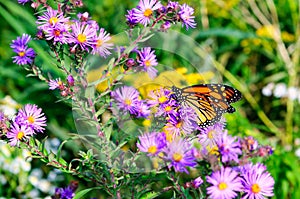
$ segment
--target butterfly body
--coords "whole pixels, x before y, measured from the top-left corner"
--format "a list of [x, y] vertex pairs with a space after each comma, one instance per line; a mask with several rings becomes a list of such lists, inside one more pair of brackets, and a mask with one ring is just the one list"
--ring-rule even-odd
[[190, 86], [183, 88], [179, 88], [175, 86], [172, 86], [173, 97], [183, 106], [187, 106], [194, 109], [198, 117], [198, 125], [201, 127], [205, 127], [210, 126], [214, 124], [219, 121], [223, 113], [231, 113], [235, 112], [235, 108], [231, 106], [231, 104], [241, 99], [241, 93], [236, 89], [226, 85], [220, 84], [200, 84], [196, 85]]

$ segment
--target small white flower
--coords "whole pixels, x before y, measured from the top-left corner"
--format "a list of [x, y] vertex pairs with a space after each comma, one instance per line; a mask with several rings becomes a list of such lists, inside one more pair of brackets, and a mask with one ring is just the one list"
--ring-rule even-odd
[[283, 83], [280, 83], [276, 84], [276, 85], [274, 89], [274, 96], [278, 98], [286, 97], [287, 95], [287, 86]]
[[271, 96], [272, 94], [273, 88], [274, 90], [275, 84], [272, 82], [268, 84], [264, 87], [263, 86], [262, 93], [264, 96]]

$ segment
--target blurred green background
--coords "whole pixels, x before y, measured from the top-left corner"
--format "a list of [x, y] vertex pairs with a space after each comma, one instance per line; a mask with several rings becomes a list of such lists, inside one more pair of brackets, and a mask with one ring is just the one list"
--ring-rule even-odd
[[[300, 135], [299, 125], [300, 119], [300, 86], [299, 81], [300, 35], [300, 2], [293, 0], [268, 0], [264, 1], [246, 0], [185, 0], [178, 3], [186, 3], [194, 7], [197, 24], [196, 29], [186, 31], [178, 25], [173, 28], [189, 36], [199, 43], [201, 47], [213, 60], [214, 69], [222, 76], [222, 81], [240, 90], [243, 95], [243, 100], [235, 105], [237, 112], [226, 116], [230, 133], [242, 136], [254, 136], [260, 143], [271, 145], [274, 149], [274, 153], [265, 163], [275, 179], [275, 198], [281, 199], [292, 198], [300, 198]], [[42, 107], [48, 119], [48, 135], [53, 141], [49, 143], [49, 147], [55, 147], [58, 141], [68, 138], [68, 134], [76, 132], [70, 105], [58, 101], [59, 93], [50, 92], [47, 85], [32, 77], [26, 77], [27, 71], [12, 63], [13, 53], [9, 46], [11, 41], [25, 32], [34, 36], [36, 29], [34, 12], [28, 3], [24, 6], [18, 4], [16, 0], [0, 0], [0, 19], [1, 23], [0, 36], [0, 91], [1, 107], [15, 109], [26, 103], [34, 103]], [[1, 144], [0, 157], [0, 196], [6, 196], [18, 197], [23, 194], [29, 197], [35, 195], [46, 196], [56, 186], [67, 186], [63, 183], [73, 178], [53, 171], [36, 160], [31, 161], [29, 167], [12, 170], [6, 169], [5, 165], [13, 164], [17, 157], [22, 160], [24, 153]], [[83, 7], [78, 11], [83, 12], [87, 11], [100, 25], [113, 35], [123, 32], [127, 28], [124, 16], [127, 10], [136, 6], [138, 1], [121, 0], [103, 1], [86, 0]], [[62, 75], [55, 67], [47, 53], [46, 43], [37, 40], [30, 43], [39, 56], [37, 64], [42, 66], [43, 70], [55, 77]], [[68, 154], [62, 154], [67, 157], [78, 151], [80, 146], [70, 144], [66, 146]], [[48, 181], [47, 188], [40, 188], [35, 185], [34, 177]], [[168, 58], [163, 52], [158, 51], [159, 62], [167, 62]], [[185, 61], [178, 58], [174, 66], [179, 68], [184, 67]], [[41, 168], [39, 173], [36, 168]], [[19, 175], [17, 171], [24, 174]]]

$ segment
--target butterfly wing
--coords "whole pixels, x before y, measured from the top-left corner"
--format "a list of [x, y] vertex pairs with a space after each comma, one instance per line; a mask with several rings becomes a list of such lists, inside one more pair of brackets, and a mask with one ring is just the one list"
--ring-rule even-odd
[[236, 110], [230, 104], [237, 101], [241, 99], [241, 94], [238, 90], [226, 85], [218, 84], [200, 84], [196, 85], [187, 87], [180, 89], [176, 87], [172, 89], [175, 95], [178, 100], [183, 106], [187, 106], [192, 107], [195, 111], [198, 117], [198, 122], [199, 126], [203, 127], [210, 126], [219, 121], [223, 113], [229, 112], [230, 114]]

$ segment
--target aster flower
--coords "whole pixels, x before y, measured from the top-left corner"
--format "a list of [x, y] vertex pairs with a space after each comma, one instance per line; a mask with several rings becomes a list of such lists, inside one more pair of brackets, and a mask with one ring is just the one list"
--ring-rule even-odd
[[29, 139], [27, 138], [33, 135], [33, 131], [32, 130], [29, 126], [23, 125], [20, 126], [17, 122], [13, 122], [9, 130], [6, 135], [9, 140], [11, 146], [18, 146], [20, 141], [24, 139]]
[[161, 87], [161, 88], [154, 91], [151, 91], [149, 94], [150, 99], [148, 100], [148, 104], [151, 106], [161, 105], [165, 103], [168, 103], [169, 99], [170, 99], [171, 91], [167, 89], [165, 89]]
[[247, 137], [246, 137], [242, 139], [241, 139], [240, 143], [241, 141], [241, 146], [243, 149], [244, 150], [250, 151], [251, 152], [257, 149], [258, 148], [258, 144], [257, 140], [256, 140], [251, 136]]
[[58, 42], [64, 44], [68, 42], [69, 26], [65, 24], [57, 24], [56, 26], [52, 27], [50, 26], [44, 29], [46, 30], [45, 33], [46, 40], [53, 40], [54, 44]]
[[246, 166], [249, 168], [243, 172], [242, 178], [242, 183], [244, 188], [243, 192], [246, 194], [241, 198], [245, 199], [247, 198], [256, 199], [260, 199], [268, 197], [272, 197], [274, 195], [273, 191], [275, 182], [273, 178], [270, 174], [270, 173], [266, 171], [264, 165], [260, 164], [260, 165], [257, 164], [255, 165], [250, 164]]
[[192, 108], [188, 107], [181, 107], [178, 112], [178, 113], [174, 115], [174, 114], [169, 115], [168, 119], [168, 123], [166, 125], [167, 130], [169, 130], [173, 135], [178, 136], [181, 134], [185, 134], [184, 135], [192, 133], [194, 130], [198, 128], [197, 122], [197, 116]]
[[54, 80], [52, 79], [50, 80], [48, 84], [49, 85], [49, 89], [52, 90], [58, 89], [63, 90], [64, 88], [64, 83], [60, 80], [62, 79], [58, 78]]
[[130, 27], [134, 27], [138, 22], [138, 20], [134, 17], [135, 13], [135, 9], [130, 9], [132, 10], [128, 10], [127, 13], [129, 14], [125, 15], [127, 23]]
[[70, 37], [68, 43], [73, 43], [74, 45], [75, 46], [71, 49], [75, 49], [78, 46], [80, 46], [81, 50], [84, 50], [89, 52], [89, 48], [93, 48], [96, 44], [95, 40], [96, 34], [96, 30], [89, 25], [87, 23], [86, 25], [79, 22], [75, 22], [75, 24], [71, 25], [72, 32], [70, 33]]
[[186, 26], [186, 28], [187, 30], [190, 26], [190, 28], [194, 28], [196, 27], [196, 23], [194, 19], [195, 17], [196, 16], [192, 16], [194, 12], [194, 9], [186, 4], [182, 4], [184, 5], [180, 5], [180, 11], [178, 13], [182, 22], [182, 26]]
[[131, 114], [137, 114], [138, 110], [137, 111], [137, 106], [139, 102], [139, 93], [135, 88], [127, 86], [122, 86], [124, 87], [119, 88], [114, 91], [111, 92], [111, 95], [114, 100], [115, 100], [117, 108], [122, 111], [124, 112], [128, 112], [127, 111]]
[[176, 115], [177, 108], [180, 106], [178, 105], [177, 101], [172, 98], [171, 98], [166, 102], [168, 103], [164, 103], [160, 105], [159, 106], [157, 109], [157, 113], [156, 111], [155, 116], [161, 116], [166, 117], [170, 115]]
[[22, 37], [17, 37], [17, 39], [12, 41], [11, 46], [11, 47], [16, 54], [17, 52], [17, 56], [14, 56], [13, 59], [14, 59], [13, 62], [19, 64], [17, 65], [22, 65], [31, 64], [33, 61], [36, 55], [35, 51], [31, 48], [28, 48], [27, 44], [31, 39], [30, 35], [24, 34], [23, 33]]
[[81, 22], [83, 24], [88, 24], [89, 26], [97, 31], [99, 30], [99, 26], [97, 22], [95, 20], [91, 20], [91, 17], [90, 17], [88, 12], [83, 12], [85, 13], [78, 13], [77, 16], [79, 20], [74, 20], [74, 22]]
[[38, 16], [37, 22], [35, 22], [39, 25], [38, 28], [39, 29], [45, 31], [46, 33], [48, 29], [52, 27], [52, 28], [58, 25], [58, 24], [63, 25], [68, 23], [69, 19], [64, 17], [62, 12], [59, 13], [57, 10], [53, 10], [52, 8], [48, 8], [46, 12], [41, 16]]
[[200, 176], [198, 177], [192, 181], [192, 186], [196, 189], [200, 187], [200, 186], [203, 182], [202, 178]]
[[138, 53], [140, 58], [138, 61], [139, 65], [144, 68], [142, 70], [148, 73], [149, 77], [153, 79], [157, 76], [157, 69], [156, 69], [153, 67], [158, 65], [158, 63], [156, 59], [156, 55], [153, 53], [156, 52], [149, 47], [145, 47]]
[[150, 114], [151, 112], [149, 108], [150, 108], [148, 104], [144, 101], [140, 100], [137, 104], [137, 113], [136, 113], [138, 118], [147, 118]]
[[210, 198], [215, 199], [231, 199], [236, 197], [237, 195], [236, 191], [237, 192], [242, 191], [243, 187], [241, 183], [241, 179], [242, 178], [238, 177], [238, 173], [230, 168], [229, 167], [225, 168], [222, 167], [221, 170], [213, 172], [211, 176], [207, 176], [206, 179], [208, 183], [213, 184], [207, 188], [207, 194], [208, 192]]
[[222, 136], [217, 142], [217, 145], [219, 149], [219, 151], [221, 155], [222, 162], [225, 162], [234, 161], [238, 163], [238, 155], [241, 155], [242, 153], [240, 143], [235, 141], [237, 139], [234, 137], [229, 136], [231, 135], [227, 135], [227, 131], [225, 131], [225, 132]]
[[19, 5], [20, 4], [24, 4], [23, 5], [28, 2], [30, 2], [30, 0], [18, 0]]
[[179, 8], [179, 4], [180, 3], [176, 2], [169, 1], [167, 5], [168, 10], [169, 9], [171, 9], [174, 10], [172, 9], [177, 10]]
[[179, 137], [177, 137], [177, 138], [167, 145], [167, 147], [163, 149], [163, 151], [165, 155], [165, 160], [170, 161], [170, 163], [168, 166], [169, 168], [174, 167], [175, 171], [178, 172], [182, 172], [189, 173], [186, 167], [194, 167], [197, 165], [195, 157], [193, 156], [191, 144], [186, 140]]
[[73, 76], [72, 75], [68, 75], [67, 78], [67, 82], [69, 86], [74, 86], [75, 85], [75, 81]]
[[224, 123], [221, 119], [220, 121], [215, 123], [213, 126], [209, 126], [205, 128], [200, 128], [200, 134], [198, 135], [199, 141], [203, 148], [207, 147], [208, 145], [211, 149], [211, 147], [216, 146], [217, 141], [219, 140], [224, 133]]
[[46, 129], [43, 128], [46, 126], [46, 118], [43, 113], [41, 108], [38, 108], [37, 105], [27, 104], [23, 107], [23, 108], [19, 110], [15, 120], [19, 125], [24, 126], [22, 125], [30, 127], [33, 131], [38, 132], [42, 132]]
[[138, 4], [137, 8], [134, 9], [134, 19], [135, 19], [140, 23], [145, 26], [147, 26], [150, 22], [151, 17], [153, 16], [153, 12], [158, 9], [162, 7], [160, 1], [154, 0], [140, 0], [139, 4]]
[[158, 154], [158, 153], [162, 151], [162, 150], [166, 145], [166, 138], [164, 133], [154, 132], [150, 133], [147, 133], [140, 136], [139, 137], [139, 143], [137, 143], [137, 147], [138, 147], [140, 151], [148, 153], [149, 156], [153, 156]]
[[102, 28], [101, 28], [98, 36], [96, 35], [95, 39], [96, 41], [94, 45], [93, 46], [92, 54], [98, 54], [103, 57], [105, 58], [106, 57], [112, 53], [107, 49], [112, 49], [113, 44], [111, 43], [107, 43], [111, 38], [107, 32]]

